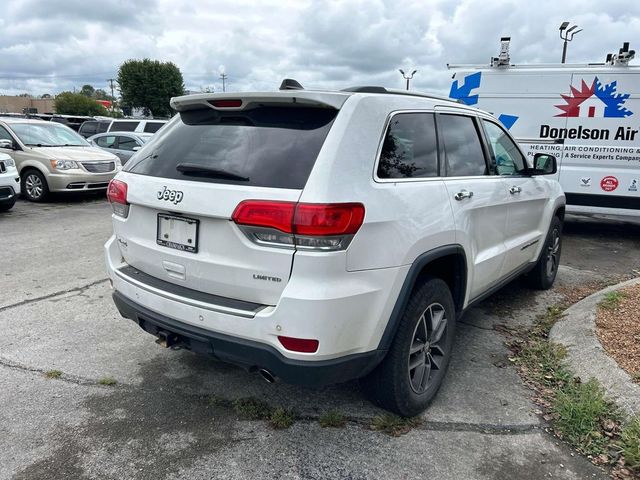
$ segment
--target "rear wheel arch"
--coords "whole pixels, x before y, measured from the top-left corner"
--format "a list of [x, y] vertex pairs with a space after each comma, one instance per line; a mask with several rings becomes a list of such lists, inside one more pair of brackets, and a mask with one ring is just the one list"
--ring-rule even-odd
[[379, 344], [379, 349], [387, 350], [394, 338], [400, 321], [413, 291], [426, 280], [430, 278], [438, 278], [443, 280], [447, 285], [452, 295], [456, 312], [456, 317], [459, 317], [463, 309], [465, 299], [467, 282], [467, 267], [465, 251], [461, 245], [454, 244], [438, 247], [422, 254], [413, 262], [403, 284]]

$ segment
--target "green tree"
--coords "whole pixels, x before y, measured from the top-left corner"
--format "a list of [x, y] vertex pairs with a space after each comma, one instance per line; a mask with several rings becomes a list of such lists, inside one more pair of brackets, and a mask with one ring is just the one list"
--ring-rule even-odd
[[85, 96], [86, 95], [69, 92], [62, 92], [55, 97], [55, 106], [57, 114], [70, 115], [85, 115], [92, 116], [101, 115], [105, 116], [108, 115], [108, 111], [94, 100]]
[[183, 77], [178, 67], [171, 62], [163, 62], [149, 59], [137, 60], [133, 59], [125, 62], [120, 66], [117, 80], [120, 87], [121, 97], [121, 105], [136, 108], [143, 108], [146, 115], [151, 114], [158, 117], [171, 115], [170, 98], [184, 93], [184, 84]]
[[80, 94], [90, 98], [95, 96], [95, 89], [92, 85], [86, 84], [84, 85], [83, 85], [79, 92]]

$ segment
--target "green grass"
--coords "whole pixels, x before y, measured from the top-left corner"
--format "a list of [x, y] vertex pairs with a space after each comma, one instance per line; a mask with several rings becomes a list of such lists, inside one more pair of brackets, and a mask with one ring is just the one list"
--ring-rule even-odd
[[235, 400], [232, 404], [235, 411], [240, 416], [250, 420], [265, 420], [270, 418], [272, 411], [271, 407], [264, 401], [251, 397], [243, 398]]
[[294, 424], [296, 418], [295, 413], [291, 410], [280, 407], [274, 409], [271, 413], [269, 420], [270, 425], [275, 429], [286, 429], [290, 427]]
[[343, 428], [346, 424], [346, 420], [345, 416], [341, 413], [335, 410], [330, 410], [323, 414], [319, 419], [319, 423], [322, 428], [332, 427], [333, 428]]
[[598, 454], [604, 452], [610, 440], [603, 434], [602, 426], [606, 421], [611, 420], [616, 422], [620, 420], [618, 411], [614, 404], [605, 398], [605, 391], [594, 378], [585, 383], [574, 382], [569, 383], [557, 393], [553, 403], [552, 410], [557, 417], [554, 422], [555, 429], [564, 438], [573, 444], [578, 446], [579, 450], [587, 454]]
[[624, 293], [618, 291], [614, 291], [606, 294], [603, 299], [598, 305], [603, 308], [608, 310], [612, 310], [618, 307], [620, 303], [625, 297]]
[[373, 417], [371, 428], [372, 430], [384, 432], [392, 436], [399, 436], [404, 434], [421, 424], [422, 420], [418, 417], [406, 418], [391, 414], [384, 414]]
[[45, 377], [49, 379], [57, 379], [62, 377], [63, 373], [62, 371], [55, 369], [51, 369], [53, 370], [49, 370], [44, 373]]
[[636, 472], [640, 472], [640, 417], [635, 417], [632, 421], [628, 423], [622, 431], [620, 441], [625, 460], [625, 464], [630, 468], [635, 470]]
[[108, 376], [107, 376], [100, 378], [98, 382], [101, 385], [108, 386], [112, 386], [117, 384], [117, 380], [112, 377]]

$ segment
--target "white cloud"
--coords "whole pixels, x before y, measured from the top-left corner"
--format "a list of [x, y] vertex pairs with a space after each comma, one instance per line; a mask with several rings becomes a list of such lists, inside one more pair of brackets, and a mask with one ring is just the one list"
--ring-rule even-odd
[[119, 64], [128, 59], [147, 57], [176, 63], [183, 72], [187, 88], [197, 90], [204, 86], [221, 90], [221, 67], [227, 75], [228, 90], [276, 89], [283, 77], [295, 78], [308, 87], [342, 88], [347, 86], [379, 84], [395, 88], [404, 85], [397, 68], [417, 68], [412, 85], [418, 89], [444, 91], [449, 82], [446, 63], [486, 63], [498, 50], [500, 36], [512, 36], [512, 59], [515, 63], [558, 62], [562, 48], [557, 25], [568, 19], [584, 29], [569, 46], [569, 60], [576, 62], [603, 61], [606, 53], [617, 50], [623, 41], [632, 41], [640, 50], [640, 4], [635, 2], [583, 0], [525, 2], [496, 0], [353, 0], [225, 1], [147, 0], [132, 2], [125, 0], [15, 0], [0, 12], [0, 93], [54, 93], [89, 83], [98, 88], [106, 88], [108, 78], [116, 77]]

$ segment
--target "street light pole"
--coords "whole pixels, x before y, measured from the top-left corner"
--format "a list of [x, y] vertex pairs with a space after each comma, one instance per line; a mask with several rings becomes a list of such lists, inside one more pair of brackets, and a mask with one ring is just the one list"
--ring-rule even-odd
[[413, 70], [410, 74], [405, 74], [405, 72], [401, 69], [399, 69], [400, 74], [401, 73], [403, 77], [406, 81], [406, 90], [409, 90], [409, 87], [410, 81], [413, 77], [417, 70]]
[[567, 28], [570, 22], [564, 21], [559, 28], [560, 32], [560, 37], [563, 41], [563, 50], [561, 63], [565, 64], [566, 60], [567, 48], [568, 42], [572, 41], [574, 35], [582, 31], [582, 29], [574, 30], [579, 27], [577, 25]]

